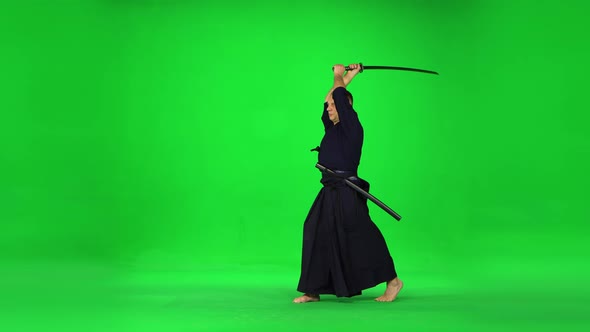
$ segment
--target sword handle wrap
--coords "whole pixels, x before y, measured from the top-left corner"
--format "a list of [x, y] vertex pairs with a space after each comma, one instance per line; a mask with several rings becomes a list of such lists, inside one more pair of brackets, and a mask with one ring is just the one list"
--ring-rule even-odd
[[[364, 65], [363, 67], [362, 63], [359, 63], [360, 67], [359, 73], [362, 73], [364, 69]], [[348, 66], [346, 66], [345, 69], [346, 71], [350, 71], [352, 69]]]

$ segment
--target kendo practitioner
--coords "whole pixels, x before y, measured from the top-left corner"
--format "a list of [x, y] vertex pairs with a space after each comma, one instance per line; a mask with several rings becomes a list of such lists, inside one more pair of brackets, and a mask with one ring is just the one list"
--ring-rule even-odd
[[381, 232], [370, 218], [366, 198], [344, 183], [346, 178], [368, 192], [370, 184], [357, 176], [363, 141], [363, 128], [353, 107], [353, 97], [346, 87], [360, 71], [360, 64], [350, 64], [348, 72], [343, 65], [338, 64], [333, 67], [334, 83], [326, 97], [322, 116], [325, 132], [319, 148], [318, 162], [336, 173], [323, 172], [321, 180], [323, 187], [318, 194], [304, 222], [301, 274], [297, 290], [305, 294], [294, 299], [295, 303], [315, 302], [320, 300], [320, 294], [332, 294], [338, 297], [349, 297], [361, 295], [361, 291], [386, 282], [386, 291], [375, 301], [386, 302], [393, 301], [403, 286], [402, 281], [398, 278], [393, 261]]

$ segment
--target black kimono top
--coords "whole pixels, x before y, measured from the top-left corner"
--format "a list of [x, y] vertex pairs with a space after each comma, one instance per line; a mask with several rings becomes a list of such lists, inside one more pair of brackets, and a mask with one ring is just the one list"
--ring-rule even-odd
[[325, 133], [321, 143], [318, 158], [319, 163], [333, 170], [351, 171], [356, 173], [360, 160], [363, 141], [363, 129], [356, 113], [350, 104], [346, 95], [344, 87], [338, 87], [333, 92], [333, 97], [339, 117], [339, 121], [335, 126], [329, 118], [327, 110], [328, 104], [324, 102], [324, 111], [322, 115], [322, 119], [325, 129]]

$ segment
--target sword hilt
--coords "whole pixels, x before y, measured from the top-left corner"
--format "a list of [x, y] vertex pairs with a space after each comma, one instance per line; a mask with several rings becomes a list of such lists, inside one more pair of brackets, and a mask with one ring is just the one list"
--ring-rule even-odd
[[[362, 63], [359, 63], [360, 67], [359, 73], [362, 73], [364, 69], [364, 65], [363, 67]], [[348, 66], [346, 66], [345, 69], [346, 71], [350, 71], [352, 69]]]

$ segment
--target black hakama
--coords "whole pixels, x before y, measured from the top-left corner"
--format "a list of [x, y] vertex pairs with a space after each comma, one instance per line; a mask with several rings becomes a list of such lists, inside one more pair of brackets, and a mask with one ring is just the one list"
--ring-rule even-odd
[[338, 111], [340, 122], [335, 125], [329, 120], [326, 110], [328, 104], [324, 104], [324, 112], [322, 116], [326, 131], [321, 143], [318, 160], [321, 164], [338, 172], [336, 176], [323, 173], [321, 181], [323, 185], [310, 210], [304, 224], [302, 263], [298, 291], [310, 294], [333, 294], [339, 297], [349, 297], [361, 294], [363, 290], [393, 279], [397, 276], [393, 262], [382, 234], [370, 218], [367, 203], [367, 199], [345, 184], [343, 178], [347, 178], [368, 192], [369, 183], [355, 176], [360, 160], [363, 137], [363, 129], [354, 110], [347, 100], [344, 88], [336, 88], [332, 94]]

